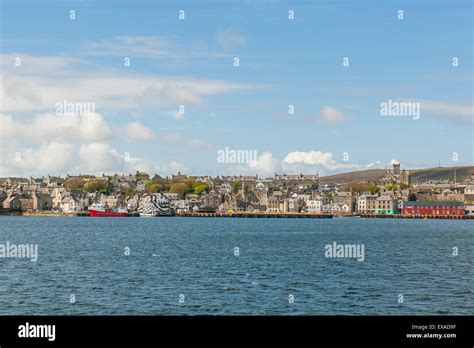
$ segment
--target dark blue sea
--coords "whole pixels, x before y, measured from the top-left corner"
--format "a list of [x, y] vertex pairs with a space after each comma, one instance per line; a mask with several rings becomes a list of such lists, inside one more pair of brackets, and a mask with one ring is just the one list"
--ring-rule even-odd
[[[38, 260], [34, 262], [25, 258], [0, 258], [0, 315], [266, 315], [385, 315], [474, 314], [474, 220], [360, 219], [356, 218], [311, 219], [186, 218], [182, 217], [158, 218], [22, 217], [2, 216], [0, 220], [0, 244], [38, 244]], [[325, 246], [332, 243], [364, 245], [364, 260], [325, 257]], [[458, 256], [453, 255], [453, 248], [457, 248]]]

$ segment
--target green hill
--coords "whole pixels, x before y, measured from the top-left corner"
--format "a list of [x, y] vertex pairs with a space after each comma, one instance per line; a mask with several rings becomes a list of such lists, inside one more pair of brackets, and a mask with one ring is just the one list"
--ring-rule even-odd
[[353, 182], [364, 181], [371, 182], [379, 180], [385, 176], [385, 169], [373, 169], [369, 170], [366, 170], [337, 174], [329, 176], [320, 177], [320, 184], [337, 183], [343, 183], [341, 184]]
[[[474, 174], [474, 166], [461, 166], [457, 167], [439, 167], [420, 169], [410, 169], [410, 183], [419, 183], [428, 180], [443, 180], [447, 179], [454, 180], [454, 172], [456, 169], [456, 182], [461, 182], [467, 178]], [[344, 173], [320, 177], [320, 184], [337, 183], [346, 184], [346, 183], [366, 181], [367, 182], [374, 182], [384, 177], [385, 173], [385, 169], [370, 169], [372, 170], [367, 170]]]
[[456, 175], [456, 182], [461, 182], [470, 177], [474, 172], [474, 166], [461, 166], [457, 167], [439, 167], [424, 169], [410, 170], [410, 183], [417, 183], [423, 182], [429, 180], [446, 180], [444, 179], [454, 180], [454, 175]]

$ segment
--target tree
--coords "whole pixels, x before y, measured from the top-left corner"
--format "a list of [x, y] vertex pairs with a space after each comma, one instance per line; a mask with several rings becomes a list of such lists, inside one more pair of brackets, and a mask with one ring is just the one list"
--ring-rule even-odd
[[194, 187], [194, 193], [199, 195], [203, 192], [205, 191], [208, 192], [209, 190], [209, 185], [204, 183], [203, 183]]
[[136, 194], [136, 189], [133, 187], [121, 187], [121, 191], [128, 199]]
[[92, 192], [97, 192], [104, 193], [108, 195], [114, 190], [114, 186], [113, 185], [109, 179], [106, 181], [97, 179], [93, 179], [88, 182], [84, 185], [84, 190], [91, 193]]
[[161, 192], [161, 185], [158, 184], [153, 182], [154, 181], [149, 181], [146, 183], [146, 187], [148, 191], [153, 193], [157, 193]]
[[372, 195], [376, 194], [380, 192], [380, 187], [379, 187], [375, 185], [371, 185], [370, 187], [369, 185], [369, 189]]
[[238, 181], [234, 181], [233, 183], [232, 181], [232, 187], [234, 191], [238, 191], [240, 188], [240, 183]]
[[177, 193], [181, 196], [184, 196], [185, 193], [188, 192], [188, 186], [184, 183], [173, 183], [172, 185], [171, 183], [170, 192], [173, 193]]
[[365, 183], [364, 183], [353, 182], [346, 185], [342, 188], [342, 191], [347, 191], [345, 192], [352, 190], [353, 192], [357, 192], [359, 193], [369, 191], [369, 185]]
[[154, 180], [153, 182], [161, 187], [161, 191], [169, 191], [171, 186], [170, 182], [171, 181], [167, 179], [164, 179], [160, 180]]
[[84, 180], [80, 178], [71, 178], [67, 180], [64, 185], [68, 190], [81, 190], [84, 188], [84, 184], [85, 184]]
[[199, 184], [194, 178], [187, 178], [188, 179], [184, 179], [182, 182], [191, 187], [193, 187]]
[[102, 190], [106, 189], [107, 185], [107, 182], [103, 180], [95, 179], [93, 179], [89, 181], [84, 185], [84, 190], [91, 193], [94, 192], [99, 192]]
[[386, 185], [385, 188], [385, 189], [389, 190], [394, 191], [398, 189], [398, 186], [395, 184], [388, 184], [390, 185]]

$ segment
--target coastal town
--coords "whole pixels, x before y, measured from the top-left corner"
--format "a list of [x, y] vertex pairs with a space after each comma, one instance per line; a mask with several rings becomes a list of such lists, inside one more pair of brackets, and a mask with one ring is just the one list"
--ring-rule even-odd
[[474, 217], [474, 174], [460, 182], [446, 179], [412, 183], [409, 170], [400, 169], [400, 164], [393, 164], [393, 168], [385, 170], [385, 175], [377, 180], [360, 180], [349, 183], [320, 183], [319, 174], [310, 175], [300, 174], [295, 175], [277, 174], [269, 178], [261, 178], [257, 176], [188, 176], [180, 172], [170, 177], [152, 176], [142, 172], [125, 175], [118, 174], [97, 176], [85, 175], [48, 176], [40, 178], [0, 178], [0, 214], [19, 215], [88, 215], [92, 206], [100, 205], [108, 211], [124, 210], [131, 215], [141, 215], [143, 202], [150, 202], [157, 198], [169, 207], [170, 215], [185, 216], [247, 214], [263, 214], [267, 215], [290, 214], [305, 216], [350, 216], [385, 217], [393, 215], [419, 217], [428, 216], [437, 217]]

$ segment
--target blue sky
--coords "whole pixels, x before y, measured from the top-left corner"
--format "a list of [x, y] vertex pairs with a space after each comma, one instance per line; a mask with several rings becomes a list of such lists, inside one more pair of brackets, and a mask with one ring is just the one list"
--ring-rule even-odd
[[[473, 98], [472, 1], [466, 1], [330, 1], [186, 1], [1, 1], [1, 130], [2, 164], [0, 175], [38, 175], [83, 172], [128, 172], [139, 170], [167, 174], [180, 170], [190, 174], [258, 174], [265, 176], [277, 172], [319, 172], [323, 175], [346, 171], [385, 167], [398, 160], [404, 168], [434, 167], [439, 161], [445, 166], [473, 164]], [[380, 116], [380, 104], [389, 100], [419, 103], [421, 110], [420, 118]], [[77, 116], [55, 115], [55, 103], [64, 101], [95, 103], [96, 117], [91, 120]], [[257, 150], [259, 163], [217, 163], [216, 151], [223, 148]], [[185, 20], [178, 19], [179, 10], [185, 10]], [[130, 58], [130, 67], [124, 67], [124, 57]], [[233, 66], [235, 56], [241, 60], [238, 68]], [[295, 113], [288, 115], [289, 104], [294, 105]], [[76, 19], [69, 19], [70, 9], [75, 11]], [[288, 10], [294, 10], [294, 19], [288, 19]], [[343, 57], [349, 57], [349, 66], [343, 66]], [[185, 106], [184, 114], [177, 113], [180, 104]], [[16, 58], [21, 58], [21, 66], [14, 66]], [[452, 64], [454, 56], [458, 59], [458, 67]], [[399, 10], [403, 11], [403, 19], [398, 18]]]

